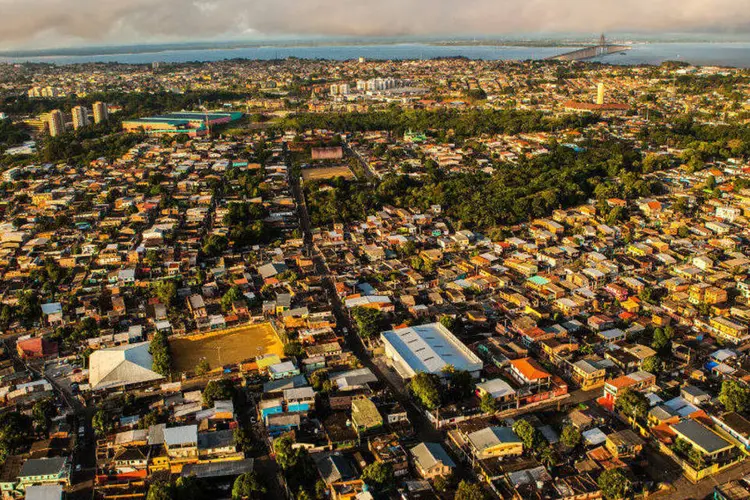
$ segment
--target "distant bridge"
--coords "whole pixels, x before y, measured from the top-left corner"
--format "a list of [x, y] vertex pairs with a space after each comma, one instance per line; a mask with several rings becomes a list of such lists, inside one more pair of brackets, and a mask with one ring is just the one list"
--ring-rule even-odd
[[602, 34], [598, 45], [586, 47], [562, 54], [546, 58], [546, 60], [569, 61], [585, 60], [593, 58], [626, 51], [631, 49], [631, 47], [627, 45], [621, 45], [609, 44], [603, 34]]

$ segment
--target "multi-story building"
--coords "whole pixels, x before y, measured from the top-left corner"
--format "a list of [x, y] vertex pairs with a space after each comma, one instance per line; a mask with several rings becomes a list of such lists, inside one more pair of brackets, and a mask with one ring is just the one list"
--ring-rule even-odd
[[62, 111], [58, 110], [53, 110], [49, 115], [49, 132], [52, 137], [55, 137], [63, 134], [65, 130], [65, 126], [64, 117]]
[[82, 106], [76, 106], [72, 108], [72, 112], [73, 128], [77, 130], [87, 125], [88, 123], [88, 113], [86, 109]]
[[106, 103], [100, 102], [94, 102], [92, 109], [93, 111], [94, 123], [98, 124], [108, 119], [108, 108]]

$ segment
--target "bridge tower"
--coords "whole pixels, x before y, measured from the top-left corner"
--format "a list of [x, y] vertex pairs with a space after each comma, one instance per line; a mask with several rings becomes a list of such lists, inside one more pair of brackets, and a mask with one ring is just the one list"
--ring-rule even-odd
[[607, 54], [607, 41], [604, 34], [602, 33], [599, 40], [599, 44], [597, 48], [596, 49], [597, 55], [603, 55]]

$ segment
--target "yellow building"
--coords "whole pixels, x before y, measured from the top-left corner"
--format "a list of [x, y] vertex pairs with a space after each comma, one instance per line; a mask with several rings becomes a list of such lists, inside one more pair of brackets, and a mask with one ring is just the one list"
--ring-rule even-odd
[[510, 427], [491, 426], [474, 432], [467, 435], [467, 440], [475, 458], [480, 459], [513, 457], [522, 455], [523, 451], [523, 444], [521, 439], [517, 437]]

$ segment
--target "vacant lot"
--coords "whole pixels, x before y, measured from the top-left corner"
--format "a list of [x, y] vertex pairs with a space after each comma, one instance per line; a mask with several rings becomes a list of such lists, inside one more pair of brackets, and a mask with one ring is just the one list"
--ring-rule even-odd
[[283, 354], [283, 345], [272, 328], [267, 322], [259, 325], [244, 326], [213, 332], [172, 339], [170, 343], [173, 361], [173, 368], [179, 372], [193, 371], [202, 358], [207, 359], [212, 369], [222, 366], [234, 364], [266, 354]]
[[348, 180], [355, 179], [355, 176], [348, 166], [342, 166], [326, 167], [303, 169], [302, 172], [302, 177], [305, 181], [309, 180], [330, 179], [340, 176]]

